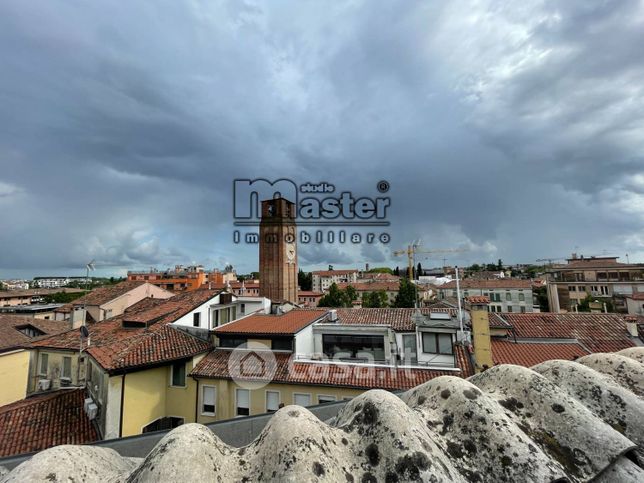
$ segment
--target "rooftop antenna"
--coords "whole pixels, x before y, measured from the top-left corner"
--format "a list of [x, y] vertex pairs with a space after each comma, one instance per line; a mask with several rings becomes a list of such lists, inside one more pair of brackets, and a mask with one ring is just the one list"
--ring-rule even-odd
[[458, 315], [460, 331], [462, 332], [464, 331], [463, 322], [461, 302], [460, 288], [459, 273], [459, 269], [457, 265], [455, 268], [456, 285], [457, 293], [458, 311]]

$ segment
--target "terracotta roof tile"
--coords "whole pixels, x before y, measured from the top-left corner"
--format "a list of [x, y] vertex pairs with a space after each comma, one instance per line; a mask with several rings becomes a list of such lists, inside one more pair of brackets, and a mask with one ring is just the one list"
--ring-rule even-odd
[[493, 359], [495, 364], [513, 364], [528, 367], [553, 359], [573, 360], [590, 353], [578, 343], [574, 342], [568, 343], [549, 343], [502, 340], [492, 338], [492, 345]]
[[83, 389], [67, 389], [25, 399], [0, 407], [0, 456], [6, 456], [42, 450], [56, 445], [67, 444], [83, 444], [92, 442], [98, 439], [97, 431], [86, 415], [83, 408], [85, 393]]
[[334, 270], [328, 271], [330, 270], [322, 271], [313, 271], [312, 274], [315, 275], [326, 277], [326, 276], [341, 275], [346, 275], [360, 272], [356, 269], [341, 269], [339, 270]]
[[469, 296], [466, 300], [468, 303], [473, 304], [481, 305], [482, 304], [489, 304], [489, 297], [485, 296]]
[[300, 310], [296, 309], [280, 315], [275, 315], [255, 314], [219, 327], [215, 331], [216, 334], [254, 334], [261, 335], [265, 334], [278, 335], [292, 335], [319, 319], [328, 312], [325, 310]]
[[42, 337], [31, 338], [19, 330], [22, 326], [31, 326], [43, 333], [43, 336], [64, 332], [69, 328], [69, 321], [58, 321], [39, 319], [23, 316], [0, 314], [0, 352], [23, 347], [29, 347], [33, 341], [41, 339]]
[[[344, 308], [342, 309], [336, 309], [339, 323], [345, 325], [385, 325], [390, 326], [393, 330], [406, 332], [411, 331], [415, 331], [416, 327], [411, 317], [417, 309], [411, 308]], [[448, 308], [438, 307], [427, 307], [418, 309], [424, 315], [429, 315], [432, 313], [448, 313], [454, 318], [457, 314], [457, 309], [449, 307]]]
[[623, 316], [616, 314], [569, 313], [502, 313], [496, 314], [512, 326], [517, 337], [522, 338], [544, 338], [575, 339], [594, 352], [615, 352], [635, 345], [628, 334]]
[[[336, 386], [366, 389], [378, 389], [393, 390], [408, 389], [431, 379], [444, 375], [468, 377], [473, 373], [465, 347], [456, 346], [457, 358], [461, 372], [426, 369], [412, 369], [388, 367], [377, 367], [358, 364], [327, 364], [295, 361], [292, 354], [271, 352], [274, 357], [258, 358], [245, 358], [244, 370], [254, 376], [244, 377], [238, 375], [234, 377], [249, 380], [268, 380], [279, 383]], [[204, 378], [232, 379], [229, 369], [229, 357], [240, 357], [244, 352], [216, 349], [207, 355], [195, 368], [191, 373], [192, 376]], [[261, 354], [247, 349], [247, 354]], [[270, 377], [260, 377], [261, 374], [269, 374]]]
[[303, 297], [301, 296], [310, 297], [321, 297], [325, 294], [319, 292], [309, 291], [305, 291], [301, 290], [299, 291], [298, 292], [298, 296]]
[[[193, 356], [206, 351], [211, 347], [209, 343], [169, 325], [192, 310], [205, 303], [220, 292], [211, 290], [199, 289], [178, 294], [168, 299], [152, 301], [142, 301], [132, 306], [122, 315], [88, 326], [91, 344], [87, 352], [106, 370], [113, 371], [150, 365]], [[79, 345], [79, 331], [74, 329], [58, 335], [37, 341], [33, 346], [73, 350], [77, 350]], [[123, 320], [146, 323], [148, 327], [134, 328], [123, 328]]]
[[89, 305], [91, 306], [102, 305], [123, 295], [141, 285], [145, 284], [145, 281], [125, 281], [117, 284], [96, 288], [86, 295], [73, 301], [73, 305]]

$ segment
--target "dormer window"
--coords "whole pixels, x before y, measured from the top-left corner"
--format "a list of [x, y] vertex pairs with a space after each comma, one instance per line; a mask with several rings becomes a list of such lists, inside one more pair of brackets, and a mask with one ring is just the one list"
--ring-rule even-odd
[[453, 355], [452, 335], [447, 333], [422, 332], [422, 338], [423, 352], [431, 354]]
[[19, 326], [15, 327], [18, 331], [31, 338], [41, 336], [45, 334], [46, 333], [37, 328], [32, 325], [28, 324], [28, 325]]

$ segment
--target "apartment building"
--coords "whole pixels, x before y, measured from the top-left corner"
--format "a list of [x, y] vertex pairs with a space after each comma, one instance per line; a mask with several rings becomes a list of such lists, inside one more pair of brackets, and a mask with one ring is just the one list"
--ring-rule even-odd
[[458, 322], [452, 312], [423, 309], [418, 313], [413, 309], [363, 309], [305, 310], [295, 309], [285, 314], [253, 316], [216, 328], [217, 347], [200, 361], [190, 375], [198, 381], [198, 422], [206, 423], [218, 420], [276, 411], [282, 405], [295, 404], [305, 406], [352, 398], [368, 389], [378, 388], [391, 391], [409, 388], [441, 375], [467, 377], [474, 372], [468, 349], [457, 343]]
[[144, 281], [169, 291], [177, 292], [181, 291], [194, 290], [201, 288], [206, 283], [206, 273], [203, 266], [199, 265], [185, 267], [177, 264], [174, 268], [163, 271], [153, 269], [149, 271], [128, 271], [127, 278], [128, 281]]
[[375, 281], [378, 279], [366, 282], [342, 283], [337, 284], [338, 288], [345, 289], [349, 286], [352, 286], [356, 291], [357, 296], [356, 305], [361, 306], [364, 295], [368, 293], [377, 292], [384, 292], [387, 298], [386, 303], [390, 305], [393, 304], [399, 291], [400, 285], [399, 280], [389, 281]]
[[610, 302], [616, 312], [627, 312], [627, 297], [644, 292], [644, 264], [631, 264], [618, 262], [618, 257], [587, 257], [574, 255], [565, 264], [552, 267], [546, 271], [549, 307], [551, 312], [564, 312], [573, 311], [589, 295], [601, 303]]
[[344, 270], [337, 270], [315, 271], [312, 272], [312, 290], [315, 292], [326, 292], [334, 282], [335, 284], [346, 283], [356, 283], [360, 272], [356, 269], [346, 269]]
[[[462, 299], [472, 296], [483, 296], [489, 298], [488, 310], [492, 312], [517, 312], [521, 313], [538, 311], [538, 304], [535, 304], [533, 297], [532, 282], [528, 280], [506, 278], [504, 279], [481, 280], [467, 279], [459, 281]], [[457, 290], [456, 281], [450, 281], [450, 282], [437, 286], [438, 298], [442, 300], [452, 298], [457, 299]]]

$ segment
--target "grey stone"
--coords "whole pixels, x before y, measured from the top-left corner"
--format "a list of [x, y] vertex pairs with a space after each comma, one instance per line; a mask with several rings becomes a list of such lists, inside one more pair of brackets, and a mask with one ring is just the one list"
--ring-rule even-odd
[[89, 446], [60, 446], [41, 452], [9, 473], [0, 481], [98, 481], [102, 483], [192, 481], [380, 482], [413, 481], [511, 481], [536, 482], [560, 480], [579, 481], [644, 481], [641, 467], [635, 462], [642, 453], [644, 417], [644, 400], [635, 395], [644, 366], [629, 354], [597, 354], [574, 361], [549, 361], [530, 369], [512, 365], [496, 366], [467, 380], [449, 376], [438, 377], [399, 396], [380, 390], [368, 391], [348, 402], [332, 420], [323, 423], [305, 408], [290, 405], [277, 411], [255, 441], [241, 449], [227, 445], [205, 426], [188, 423], [166, 434], [144, 460], [122, 457], [112, 450]]

